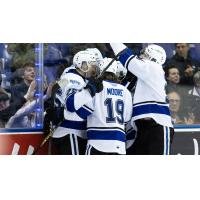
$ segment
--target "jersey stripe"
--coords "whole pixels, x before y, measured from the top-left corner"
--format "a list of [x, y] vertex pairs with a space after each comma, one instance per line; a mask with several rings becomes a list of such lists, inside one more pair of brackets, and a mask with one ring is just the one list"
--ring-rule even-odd
[[160, 104], [169, 105], [165, 102], [161, 102], [153, 101], [147, 101], [143, 102], [140, 102], [132, 105], [135, 106], [145, 104], [154, 104], [152, 103], [156, 104]]
[[164, 155], [169, 155], [170, 153], [170, 128], [165, 126], [163, 127], [164, 129]]
[[96, 131], [92, 130], [88, 130], [90, 131], [87, 131], [88, 140], [116, 140], [124, 142], [126, 141], [126, 137], [124, 133], [120, 131], [114, 130], [116, 131], [107, 131], [103, 130], [103, 131], [98, 130], [100, 131], [94, 130]]
[[86, 109], [88, 109], [88, 111], [93, 112], [94, 110], [85, 105], [82, 106]]
[[162, 114], [170, 116], [170, 114], [169, 107], [165, 105], [164, 107], [164, 105], [152, 104], [147, 104], [145, 105], [144, 105], [133, 107], [133, 112], [132, 116], [134, 117], [139, 115], [151, 113], [160, 114]]
[[83, 107], [82, 107], [76, 111], [76, 114], [83, 119], [87, 119], [87, 115], [88, 117], [92, 112], [90, 110], [86, 109]]
[[125, 130], [119, 127], [88, 127], [87, 130], [121, 130], [123, 133], [124, 131]]

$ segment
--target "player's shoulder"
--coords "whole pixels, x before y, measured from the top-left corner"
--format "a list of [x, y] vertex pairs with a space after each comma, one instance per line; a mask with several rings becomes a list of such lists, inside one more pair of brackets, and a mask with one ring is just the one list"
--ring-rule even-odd
[[78, 73], [74, 67], [70, 67], [69, 69], [67, 68], [65, 72], [65, 73], [62, 74], [61, 79], [65, 78], [69, 79], [73, 79], [82, 80], [84, 81], [83, 77]]
[[72, 66], [65, 68], [65, 69], [62, 74], [60, 78], [61, 78], [70, 71], [73, 70], [75, 70], [75, 68], [72, 64]]
[[75, 69], [73, 68], [69, 70], [67, 71], [69, 72], [67, 72], [61, 76], [61, 80], [63, 80], [68, 84], [66, 85], [71, 86], [68, 88], [71, 88], [78, 89], [78, 90], [83, 88], [85, 85], [85, 81], [83, 77], [77, 73]]

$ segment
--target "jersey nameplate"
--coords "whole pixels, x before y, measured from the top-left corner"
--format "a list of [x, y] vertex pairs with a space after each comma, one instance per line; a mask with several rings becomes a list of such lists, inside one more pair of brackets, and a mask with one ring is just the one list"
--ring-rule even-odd
[[107, 94], [110, 95], [120, 96], [123, 97], [123, 90], [121, 89], [107, 88]]
[[80, 85], [80, 82], [75, 80], [70, 80], [71, 83], [74, 84]]

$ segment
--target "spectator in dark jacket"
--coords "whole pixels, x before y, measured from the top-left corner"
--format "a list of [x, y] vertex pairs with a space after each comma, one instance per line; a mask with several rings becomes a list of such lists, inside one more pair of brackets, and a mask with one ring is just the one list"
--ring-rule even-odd
[[8, 121], [22, 106], [33, 98], [35, 90], [35, 81], [32, 81], [32, 82], [29, 87], [27, 92], [26, 93], [23, 97], [20, 97], [20, 100], [13, 102], [10, 101], [10, 94], [5, 91], [4, 89], [0, 88], [0, 127], [3, 128]]
[[193, 85], [193, 76], [196, 71], [198, 71], [198, 70], [200, 66], [199, 62], [193, 59], [192, 58], [190, 54], [189, 49], [190, 49], [189, 44], [185, 43], [176, 43], [175, 46], [176, 54], [167, 62], [166, 67], [166, 71], [169, 66], [174, 65], [178, 67], [180, 74], [180, 83], [186, 86], [192, 87]]
[[[21, 102], [24, 97], [25, 93], [26, 94], [31, 83], [35, 78], [35, 71], [34, 64], [32, 63], [26, 63], [23, 67], [23, 76], [22, 74], [23, 81], [19, 84], [11, 88], [11, 102], [12, 104], [21, 105]], [[19, 108], [16, 107], [16, 112]]]

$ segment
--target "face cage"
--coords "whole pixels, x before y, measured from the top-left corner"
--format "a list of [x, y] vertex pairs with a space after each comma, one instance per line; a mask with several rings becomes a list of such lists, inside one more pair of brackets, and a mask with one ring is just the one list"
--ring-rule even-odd
[[124, 80], [125, 76], [126, 77], [126, 73], [124, 76], [124, 73], [123, 72], [119, 72], [117, 75], [117, 79], [120, 81]]
[[84, 74], [85, 72], [85, 77], [88, 77], [88, 72], [90, 67], [95, 67], [96, 75], [93, 77], [96, 77], [100, 75], [100, 70], [98, 62], [94, 61], [87, 62], [85, 61], [81, 63], [83, 64], [81, 65], [86, 64], [87, 68], [87, 70], [83, 70], [82, 67], [78, 69], [80, 69]]
[[145, 52], [146, 48], [144, 50], [143, 48], [140, 52], [139, 58], [143, 59], [142, 58], [158, 63], [156, 59], [154, 58], [152, 58]]

